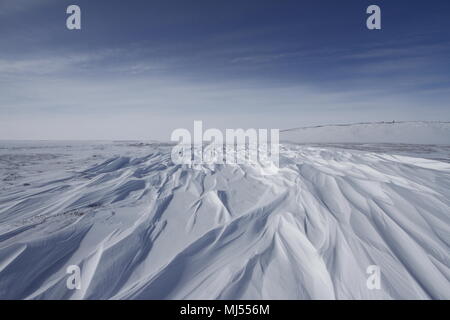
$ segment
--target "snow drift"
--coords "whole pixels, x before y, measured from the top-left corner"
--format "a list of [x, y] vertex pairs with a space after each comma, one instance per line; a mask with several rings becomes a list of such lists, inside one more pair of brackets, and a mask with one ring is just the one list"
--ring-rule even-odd
[[291, 129], [282, 131], [280, 137], [284, 141], [300, 143], [397, 143], [420, 144], [450, 144], [450, 122], [433, 122], [419, 121], [411, 122], [403, 121], [401, 122], [383, 122], [361, 123], [348, 124], [326, 125]]
[[[0, 298], [5, 299], [450, 299], [450, 293], [450, 164], [440, 161], [389, 154], [284, 144], [281, 149], [280, 169], [276, 175], [263, 175], [247, 165], [217, 165], [195, 169], [170, 163], [170, 146], [153, 144], [147, 145], [63, 146], [33, 150], [24, 147], [14, 154], [10, 147], [3, 149], [1, 155], [3, 177], [10, 175], [17, 163], [16, 172], [28, 172], [24, 178], [17, 177], [2, 187], [0, 198]], [[81, 290], [68, 290], [66, 268], [75, 264], [82, 269]], [[370, 264], [381, 268], [381, 290], [369, 290], [366, 284]]]

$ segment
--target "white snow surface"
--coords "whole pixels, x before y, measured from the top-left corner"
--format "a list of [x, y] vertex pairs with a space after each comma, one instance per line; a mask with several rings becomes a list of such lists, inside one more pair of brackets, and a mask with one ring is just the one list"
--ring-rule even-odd
[[[450, 299], [450, 177], [449, 148], [433, 146], [433, 157], [410, 157], [403, 145], [402, 152], [395, 152], [395, 147], [363, 146], [357, 147], [282, 144], [281, 148], [280, 169], [277, 174], [264, 175], [249, 165], [216, 165], [197, 168], [173, 164], [170, 159], [171, 145], [151, 143], [117, 142], [1, 142], [0, 150], [0, 299]], [[66, 285], [69, 265], [78, 265], [81, 269], [81, 290], [69, 290]], [[366, 284], [369, 265], [378, 265], [381, 271], [381, 290], [369, 290]]]
[[442, 144], [446, 145], [450, 144], [450, 122], [428, 121], [402, 121], [398, 122], [378, 122], [328, 125], [295, 128], [281, 131], [280, 138], [284, 141], [302, 143], [396, 143], [419, 144]]

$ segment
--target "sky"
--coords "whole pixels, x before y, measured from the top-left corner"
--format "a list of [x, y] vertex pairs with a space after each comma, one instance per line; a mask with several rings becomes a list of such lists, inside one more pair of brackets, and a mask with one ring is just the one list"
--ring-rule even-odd
[[[191, 0], [0, 0], [0, 139], [50, 139], [67, 140], [90, 139], [123, 140], [140, 139], [169, 141], [171, 132], [177, 128], [193, 129], [193, 120], [202, 120], [205, 128], [271, 128], [286, 129], [301, 126], [349, 122], [431, 120], [450, 121], [450, 2], [446, 0], [419, 1], [407, 0], [272, 0]], [[381, 8], [381, 30], [368, 30], [366, 26], [366, 8], [373, 3]], [[67, 7], [73, 3], [81, 7], [81, 30], [67, 30]]]

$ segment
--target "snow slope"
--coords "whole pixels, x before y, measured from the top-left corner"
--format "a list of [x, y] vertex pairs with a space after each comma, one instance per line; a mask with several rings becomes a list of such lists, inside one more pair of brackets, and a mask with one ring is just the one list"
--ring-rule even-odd
[[[170, 163], [170, 146], [161, 144], [111, 143], [17, 145], [13, 143], [0, 146], [0, 177], [4, 180], [0, 189], [0, 299], [266, 299], [450, 299], [450, 163], [401, 155], [315, 146], [282, 145], [279, 173], [272, 175], [261, 175], [254, 167], [245, 165], [221, 165], [202, 167], [198, 170]], [[66, 268], [77, 264], [82, 270], [81, 290], [68, 290]], [[381, 290], [369, 290], [366, 285], [368, 265], [378, 265], [381, 269]]]
[[297, 128], [282, 131], [279, 138], [283, 141], [301, 143], [397, 143], [420, 144], [450, 144], [450, 122], [404, 121], [399, 122], [378, 122], [330, 125]]

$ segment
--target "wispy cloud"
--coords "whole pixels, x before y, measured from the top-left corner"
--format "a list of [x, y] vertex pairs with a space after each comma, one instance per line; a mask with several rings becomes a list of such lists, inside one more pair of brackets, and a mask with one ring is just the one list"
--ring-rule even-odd
[[0, 16], [4, 15], [8, 15], [16, 13], [20, 13], [22, 11], [31, 10], [37, 7], [42, 6], [48, 5], [57, 1], [59, 0], [2, 0], [0, 3]]

